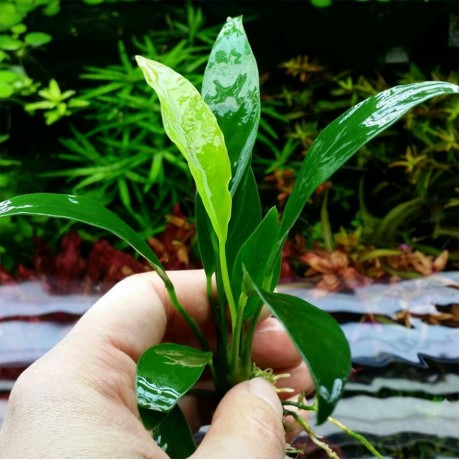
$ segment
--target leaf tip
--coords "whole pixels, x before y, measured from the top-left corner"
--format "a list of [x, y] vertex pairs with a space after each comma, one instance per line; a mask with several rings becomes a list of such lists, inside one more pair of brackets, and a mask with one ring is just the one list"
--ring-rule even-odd
[[138, 55], [136, 55], [135, 58], [136, 61], [139, 66], [141, 66], [145, 63], [146, 59], [142, 56]]
[[226, 23], [226, 27], [234, 27], [238, 29], [242, 29], [243, 27], [243, 17], [241, 14], [240, 16], [232, 17], [227, 17]]

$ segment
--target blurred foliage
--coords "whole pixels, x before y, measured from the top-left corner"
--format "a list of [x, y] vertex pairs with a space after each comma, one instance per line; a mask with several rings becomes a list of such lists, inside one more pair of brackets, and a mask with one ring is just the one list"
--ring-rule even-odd
[[[59, 66], [36, 72], [56, 44], [58, 34], [50, 22], [40, 20], [58, 14], [65, 4], [59, 0], [6, 0], [0, 4], [0, 106], [2, 113], [0, 132], [0, 199], [33, 191], [58, 191], [88, 195], [116, 211], [149, 238], [163, 231], [167, 224], [165, 218], [179, 201], [185, 216], [192, 214], [194, 189], [183, 158], [164, 135], [157, 99], [147, 88], [133, 58], [136, 53], [161, 61], [186, 76], [199, 88], [209, 52], [219, 28], [208, 26], [203, 12], [192, 3], [163, 5], [165, 11], [154, 19], [148, 33], [137, 36], [117, 30], [118, 43], [112, 40], [105, 44], [118, 50], [118, 58], [103, 58], [104, 65], [86, 66], [81, 56], [72, 57], [72, 89], [55, 74]], [[406, 271], [422, 272], [413, 267], [424, 258], [407, 254], [406, 248], [435, 260], [447, 248], [450, 260], [456, 257], [458, 232], [458, 103], [454, 97], [429, 101], [413, 111], [384, 135], [374, 140], [328, 182], [318, 188], [296, 228], [306, 250], [346, 253], [350, 266], [383, 267], [382, 251], [403, 253], [412, 264]], [[282, 63], [278, 69], [262, 75], [262, 117], [254, 154], [254, 169], [265, 203], [277, 197], [281, 209], [290, 193], [300, 164], [320, 130], [341, 113], [361, 100], [396, 84], [435, 79], [458, 82], [458, 75], [417, 68], [414, 64], [382, 67], [380, 73], [359, 75], [352, 71], [332, 71], [317, 59], [302, 54]], [[11, 266], [15, 259], [10, 255], [30, 252], [32, 236], [50, 234], [53, 242], [70, 229], [71, 224], [51, 224], [46, 220], [17, 219], [19, 230], [6, 220], [2, 222], [0, 248], [1, 262]], [[22, 145], [9, 149], [10, 124], [19, 114], [49, 141], [33, 139], [30, 150], [20, 155]], [[95, 11], [103, 3], [97, 17], [108, 24], [119, 0], [79, 0], [82, 10]], [[304, 249], [290, 257], [301, 273], [305, 272]], [[327, 6], [330, 1], [311, 1], [317, 6]], [[49, 30], [43, 30], [39, 24], [48, 24]], [[48, 75], [39, 81], [35, 75]]]
[[[48, 89], [40, 89], [42, 82], [35, 80], [30, 74], [29, 69], [35, 62], [32, 56], [35, 51], [51, 42], [53, 38], [51, 34], [40, 31], [30, 31], [27, 23], [28, 15], [39, 9], [45, 16], [56, 16], [60, 10], [60, 0], [4, 0], [0, 5], [0, 104], [19, 104], [32, 114], [37, 109], [43, 110], [47, 125], [73, 113], [76, 109], [86, 106], [77, 99], [72, 98], [76, 91], [69, 90], [61, 94], [57, 81], [51, 79]], [[37, 94], [45, 101], [31, 102], [31, 98]]]
[[43, 173], [41, 177], [65, 179], [66, 187], [71, 193], [88, 196], [119, 212], [148, 238], [164, 227], [166, 214], [170, 213], [175, 203], [180, 202], [193, 206], [194, 194], [193, 184], [184, 158], [165, 134], [161, 120], [160, 106], [156, 96], [146, 86], [141, 70], [134, 62], [134, 55], [138, 54], [164, 63], [182, 74], [199, 87], [213, 40], [216, 34], [216, 28], [206, 28], [201, 11], [190, 6], [175, 19], [168, 18], [166, 28], [155, 30], [139, 39], [133, 37], [130, 52], [123, 41], [118, 41], [119, 63], [98, 67], [87, 67], [81, 78], [90, 82], [90, 86], [80, 92], [80, 99], [88, 104], [84, 119], [76, 120], [71, 128], [72, 136], [60, 139], [64, 150], [55, 156], [63, 168]]
[[[32, 75], [39, 62], [34, 57], [36, 52], [45, 51], [47, 46], [54, 38], [47, 32], [33, 30], [29, 20], [31, 15], [37, 11], [45, 16], [54, 17], [60, 12], [60, 0], [3, 0], [0, 4], [0, 108], [1, 112], [0, 135], [0, 201], [21, 192], [42, 190], [43, 186], [37, 178], [37, 171], [44, 169], [43, 161], [26, 160], [27, 155], [18, 156], [16, 152], [8, 152], [7, 143], [9, 139], [13, 113], [17, 107], [32, 115], [38, 109], [44, 114], [47, 126], [86, 106], [87, 102], [74, 97], [76, 91], [70, 90], [62, 92], [56, 80], [50, 79], [48, 88], [43, 87], [43, 82], [36, 80]], [[0, 225], [0, 256], [3, 265], [10, 267], [33, 251], [33, 237], [42, 236], [51, 230], [51, 234], [60, 235], [55, 225], [47, 226], [48, 218], [35, 218], [18, 218], [13, 222], [9, 219], [4, 219]], [[37, 95], [41, 100], [37, 101]]]
[[[458, 100], [454, 98], [438, 98], [424, 104], [412, 112], [383, 135], [375, 139], [359, 152], [357, 157], [318, 189], [304, 213], [305, 218], [297, 231], [303, 236], [306, 247], [332, 251], [340, 248], [340, 235], [359, 233], [359, 251], [371, 252], [377, 248], [392, 250], [403, 244], [437, 257], [443, 249], [449, 249], [450, 258], [458, 258]], [[377, 73], [373, 76], [354, 75], [351, 71], [334, 74], [315, 60], [305, 56], [298, 56], [279, 65], [287, 77], [280, 77], [281, 84], [277, 84], [275, 75], [268, 77], [263, 102], [265, 106], [277, 111], [279, 118], [285, 117], [274, 129], [272, 136], [264, 142], [269, 153], [256, 150], [256, 174], [264, 180], [268, 193], [275, 184], [280, 206], [284, 204], [295, 180], [295, 174], [314, 139], [322, 128], [337, 115], [356, 103], [393, 85], [426, 80], [445, 80], [458, 84], [458, 74], [442, 75], [439, 71], [425, 72], [412, 63], [404, 72], [383, 74]]]
[[49, 87], [38, 91], [38, 95], [44, 100], [38, 102], [26, 104], [25, 106], [25, 110], [33, 114], [36, 110], [45, 110], [46, 125], [50, 125], [64, 116], [70, 115], [73, 108], [81, 108], [89, 106], [89, 102], [82, 99], [75, 98], [71, 98], [76, 92], [72, 90], [68, 90], [62, 93], [56, 80], [52, 79], [49, 84]]

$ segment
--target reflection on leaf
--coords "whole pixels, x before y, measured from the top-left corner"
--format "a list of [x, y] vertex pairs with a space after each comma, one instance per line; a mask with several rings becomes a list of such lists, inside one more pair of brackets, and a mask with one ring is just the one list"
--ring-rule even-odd
[[209, 363], [211, 359], [211, 354], [204, 354], [200, 351], [199, 354], [194, 355], [191, 353], [184, 353], [180, 351], [176, 350], [157, 350], [157, 354], [166, 358], [164, 362], [166, 364], [171, 364], [184, 366], [189, 367], [201, 367], [204, 365]]
[[175, 391], [171, 386], [164, 386], [158, 385], [152, 381], [138, 375], [136, 382], [137, 397], [138, 403], [141, 407], [162, 412], [168, 412], [181, 396], [179, 392]]

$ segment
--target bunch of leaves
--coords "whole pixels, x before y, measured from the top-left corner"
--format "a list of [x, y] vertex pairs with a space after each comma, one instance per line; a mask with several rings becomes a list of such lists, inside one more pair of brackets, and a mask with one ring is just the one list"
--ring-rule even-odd
[[[41, 46], [50, 42], [52, 38], [49, 34], [42, 32], [28, 32], [26, 23], [27, 15], [40, 7], [44, 15], [53, 16], [59, 12], [60, 6], [60, 0], [5, 0], [0, 6], [0, 62], [4, 63], [16, 59], [24, 59], [30, 49]], [[2, 95], [9, 91], [14, 92], [14, 87], [8, 89], [2, 86]]]
[[[316, 389], [316, 402], [312, 405], [291, 401], [284, 403], [286, 413], [294, 415], [301, 425], [314, 434], [309, 425], [288, 408], [293, 407], [317, 411], [317, 422], [334, 421], [330, 416], [342, 394], [351, 369], [350, 348], [340, 327], [331, 316], [300, 298], [274, 292], [280, 274], [281, 254], [288, 235], [311, 195], [365, 143], [383, 131], [416, 105], [436, 95], [458, 93], [459, 87], [445, 82], [424, 82], [392, 88], [360, 102], [326, 127], [312, 145], [298, 172], [297, 178], [281, 218], [275, 206], [262, 215], [260, 199], [251, 166], [251, 157], [260, 118], [260, 93], [257, 66], [240, 19], [229, 18], [219, 34], [211, 52], [204, 76], [201, 95], [188, 80], [164, 64], [138, 56], [137, 61], [148, 83], [158, 95], [165, 131], [185, 158], [196, 186], [196, 220], [200, 252], [206, 276], [209, 301], [215, 321], [217, 343], [215, 353], [194, 319], [188, 314], [178, 300], [174, 286], [157, 256], [141, 236], [116, 215], [97, 202], [84, 197], [56, 194], [36, 194], [17, 196], [0, 203], [0, 216], [35, 214], [73, 219], [105, 229], [122, 238], [147, 259], [164, 283], [173, 305], [191, 328], [202, 350], [171, 343], [164, 343], [148, 349], [138, 361], [136, 384], [141, 417], [156, 439], [173, 457], [188, 456], [194, 449], [194, 443], [177, 401], [192, 388], [207, 366], [210, 370], [218, 397], [223, 395], [230, 387], [254, 375], [251, 354], [253, 336], [263, 305], [267, 306], [284, 326], [310, 370]], [[172, 435], [182, 440], [181, 445], [167, 437]], [[212, 289], [213, 278], [216, 284], [216, 295]]]
[[101, 293], [105, 292], [118, 282], [127, 276], [149, 270], [149, 266], [136, 260], [131, 254], [116, 249], [106, 240], [102, 239], [90, 244], [84, 243], [76, 231], [72, 230], [61, 238], [57, 250], [45, 243], [39, 238], [34, 238], [35, 249], [30, 263], [18, 265], [17, 273], [11, 273], [5, 268], [0, 265], [0, 285], [39, 279], [47, 292], [57, 295]]
[[[121, 64], [102, 68], [89, 68], [83, 78], [91, 84], [85, 93], [85, 99], [77, 98], [73, 90], [62, 91], [55, 80], [51, 80], [48, 88], [41, 89], [37, 82], [34, 89], [43, 100], [36, 102], [19, 101], [15, 96], [4, 101], [2, 108], [4, 115], [2, 126], [7, 132], [12, 121], [9, 116], [11, 102], [21, 103], [30, 113], [43, 112], [48, 125], [91, 103], [91, 108], [83, 113], [85, 118], [74, 116], [76, 127], [69, 126], [74, 136], [62, 140], [66, 151], [61, 159], [63, 163], [46, 162], [47, 172], [71, 165], [69, 176], [63, 175], [71, 185], [63, 186], [60, 174], [41, 175], [43, 162], [38, 165], [34, 154], [26, 163], [13, 156], [14, 152], [7, 142], [2, 150], [2, 163], [0, 199], [30, 191], [30, 185], [34, 183], [35, 191], [56, 188], [82, 194], [86, 193], [105, 204], [110, 204], [126, 216], [127, 220], [145, 229], [145, 236], [150, 236], [164, 229], [165, 224], [164, 215], [170, 212], [175, 203], [191, 195], [192, 183], [185, 162], [165, 139], [159, 113], [145, 110], [152, 94], [144, 90], [142, 72], [130, 63], [124, 44], [119, 42]], [[215, 30], [204, 27], [204, 18], [200, 10], [189, 5], [186, 9], [176, 7], [177, 13], [166, 17], [166, 25], [160, 25], [147, 37], [135, 42], [134, 50], [147, 55], [160, 56], [172, 65], [178, 65], [198, 86], [202, 77], [194, 68], [203, 67]], [[33, 236], [53, 239], [53, 245], [72, 225], [55, 226], [44, 217], [34, 217], [32, 221], [20, 218], [20, 225], [13, 225], [10, 219], [3, 219], [0, 225], [0, 263], [12, 272], [21, 263], [25, 263], [33, 249]], [[84, 235], [87, 240], [108, 236], [102, 230], [96, 235]], [[145, 194], [152, 186], [156, 199], [148, 200]], [[130, 84], [136, 86], [133, 96], [130, 91]], [[4, 142], [10, 137], [7, 133], [0, 140]], [[23, 57], [24, 65], [31, 60]], [[104, 79], [108, 84], [98, 86]], [[60, 180], [52, 180], [56, 175]]]
[[[352, 162], [336, 175], [330, 184], [329, 203], [332, 227], [337, 231], [341, 226], [350, 231], [362, 227], [361, 243], [370, 247], [397, 248], [402, 242], [433, 256], [445, 248], [455, 257], [458, 235], [458, 99], [440, 97], [425, 102], [373, 143], [362, 147]], [[458, 83], [458, 75], [454, 71], [445, 76], [438, 71], [423, 72], [412, 63], [405, 73], [394, 74], [388, 70], [388, 75], [377, 74], [371, 77], [345, 72], [335, 74], [315, 60], [304, 56], [299, 56], [281, 64], [289, 78], [277, 86], [276, 80], [266, 86], [266, 104], [280, 115], [277, 130], [265, 142], [264, 149], [256, 150], [254, 165], [256, 176], [266, 180], [265, 189], [270, 186], [278, 194], [279, 204], [283, 205], [289, 195], [298, 170], [320, 130], [342, 110], [355, 105], [359, 100], [377, 94], [389, 86], [388, 80], [399, 84], [408, 84], [428, 79]], [[311, 198], [308, 218], [301, 220], [299, 229], [308, 241], [315, 226], [320, 223], [324, 197], [318, 192]], [[319, 234], [319, 241], [324, 249], [333, 250]]]
[[[60, 11], [60, 0], [6, 0], [0, 4], [0, 102], [5, 105], [14, 104], [24, 106], [25, 110], [33, 114], [36, 109], [43, 110], [48, 125], [53, 123], [81, 108], [87, 106], [86, 102], [73, 97], [76, 91], [70, 90], [61, 93], [59, 86], [55, 80], [51, 79], [48, 88], [40, 89], [43, 83], [30, 76], [30, 67], [35, 65], [32, 52], [50, 43], [53, 37], [49, 33], [34, 31], [28, 31], [27, 16], [40, 8], [44, 15], [53, 16]], [[37, 94], [44, 100], [30, 103], [30, 98]]]
[[[330, 291], [348, 290], [371, 282], [375, 280], [409, 278], [427, 276], [445, 269], [449, 260], [449, 251], [429, 248], [427, 254], [404, 243], [397, 246], [385, 246], [385, 241], [393, 241], [401, 218], [405, 216], [404, 211], [411, 209], [404, 204], [391, 211], [380, 219], [372, 216], [372, 227], [354, 223], [354, 230], [347, 230], [343, 227], [334, 234], [331, 229], [328, 206], [328, 199], [332, 184], [326, 182], [316, 190], [315, 195], [322, 197], [320, 220], [316, 225], [316, 231], [312, 231], [308, 243], [302, 234], [297, 234], [294, 241], [288, 241], [283, 251], [284, 265], [283, 277], [286, 281], [301, 276], [316, 279], [318, 288]], [[369, 216], [363, 202], [363, 187], [359, 188], [361, 208], [359, 213]], [[372, 229], [374, 233], [371, 238], [362, 232]], [[379, 246], [370, 243], [370, 241], [377, 241]], [[305, 266], [310, 267], [305, 272]]]
[[148, 243], [154, 250], [163, 266], [168, 270], [176, 270], [197, 268], [201, 268], [201, 262], [194, 252], [196, 236], [196, 226], [188, 217], [183, 214], [179, 203], [174, 206], [172, 214], [165, 216], [167, 224], [165, 230], [154, 237], [148, 238]]
[[62, 118], [71, 115], [73, 109], [88, 107], [89, 102], [85, 100], [77, 98], [73, 98], [76, 92], [73, 90], [67, 90], [63, 94], [56, 80], [52, 79], [49, 84], [49, 87], [38, 91], [38, 95], [44, 100], [37, 102], [25, 104], [25, 110], [32, 114], [37, 110], [45, 110], [46, 125], [50, 125]]
[[[141, 70], [135, 65], [127, 50], [127, 45], [118, 41], [119, 63], [100, 67], [88, 67], [81, 77], [92, 85], [81, 92], [81, 98], [91, 106], [85, 111], [85, 119], [72, 127], [72, 137], [60, 139], [64, 150], [56, 155], [61, 167], [44, 173], [41, 177], [64, 179], [66, 185], [61, 190], [89, 197], [111, 207], [126, 217], [127, 221], [142, 228], [145, 237], [149, 237], [164, 229], [164, 215], [170, 213], [175, 203], [181, 201], [190, 208], [194, 205], [193, 182], [188, 170], [186, 161], [165, 135], [158, 102], [145, 85]], [[209, 54], [211, 38], [216, 33], [215, 28], [206, 28], [201, 11], [189, 5], [185, 12], [178, 12], [179, 19], [173, 20], [168, 17], [166, 25], [139, 39], [133, 37], [130, 46], [133, 52], [158, 60], [178, 70], [197, 86], [201, 84], [203, 70]], [[185, 14], [184, 23], [179, 20]]]
[[[47, 217], [43, 216], [35, 216], [31, 218], [18, 217], [17, 219], [7, 218], [0, 220], [0, 265], [9, 271], [14, 271], [22, 263], [27, 261], [34, 249], [33, 240], [34, 237], [43, 237], [45, 233], [50, 234], [56, 233], [56, 229], [54, 225], [46, 225]], [[2, 150], [3, 144], [0, 142], [0, 201], [20, 192], [26, 192], [37, 191], [38, 187], [34, 170], [35, 164], [32, 162], [26, 166], [23, 162], [17, 159], [11, 159], [4, 155]]]
[[379, 248], [363, 244], [361, 228], [348, 233], [343, 227], [339, 232], [333, 235], [334, 245], [333, 250], [326, 250], [317, 246], [310, 249], [300, 233], [293, 240], [288, 241], [283, 251], [283, 271], [281, 277], [285, 283], [300, 278], [307, 278], [314, 282], [317, 288], [326, 291], [350, 291], [378, 280], [389, 281], [394, 281], [404, 278], [414, 278], [431, 275], [444, 270], [448, 262], [448, 251], [444, 250], [435, 255], [429, 255], [403, 244], [396, 248]]

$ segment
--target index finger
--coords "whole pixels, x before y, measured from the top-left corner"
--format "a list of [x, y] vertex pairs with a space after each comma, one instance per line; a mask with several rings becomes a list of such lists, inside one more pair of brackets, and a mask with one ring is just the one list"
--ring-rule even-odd
[[[130, 276], [120, 282], [104, 295], [80, 320], [68, 336], [68, 340], [77, 340], [80, 348], [94, 348], [108, 343], [128, 355], [136, 362], [146, 349], [161, 342], [168, 329], [179, 330], [186, 327], [186, 323], [172, 305], [165, 287], [160, 278], [153, 272]], [[181, 304], [200, 326], [205, 325], [213, 319], [209, 306], [206, 290], [206, 278], [203, 270], [189, 270], [168, 273], [175, 288], [177, 296]]]

